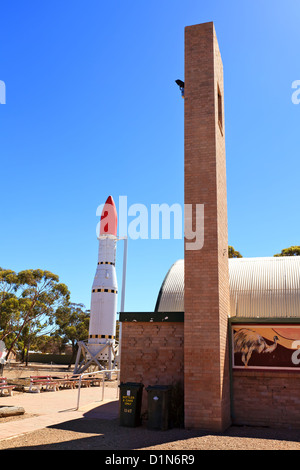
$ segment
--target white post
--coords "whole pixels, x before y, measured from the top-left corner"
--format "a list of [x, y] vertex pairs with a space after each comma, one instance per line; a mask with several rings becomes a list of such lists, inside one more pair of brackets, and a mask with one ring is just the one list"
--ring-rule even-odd
[[76, 407], [77, 411], [79, 408], [80, 394], [81, 388], [82, 374], [81, 374], [79, 379], [78, 388], [78, 393], [77, 404], [77, 409]]
[[[127, 259], [128, 239], [128, 237], [124, 237], [124, 243], [123, 262], [123, 266], [122, 283], [121, 302], [121, 306], [120, 311], [124, 313], [125, 305], [125, 300], [126, 280]], [[123, 323], [119, 322], [119, 349], [118, 353], [119, 359], [119, 363], [118, 368], [120, 368], [121, 350], [122, 329], [122, 324]]]

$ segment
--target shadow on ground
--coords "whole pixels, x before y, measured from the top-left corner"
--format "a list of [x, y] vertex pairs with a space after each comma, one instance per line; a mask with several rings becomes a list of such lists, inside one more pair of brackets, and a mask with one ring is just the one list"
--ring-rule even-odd
[[[86, 413], [83, 418], [64, 422], [23, 436], [18, 438], [7, 447], [16, 450], [91, 450], [120, 451], [145, 449], [149, 447], [159, 446], [163, 449], [178, 450], [196, 450], [200, 449], [207, 450], [213, 449], [217, 450], [242, 449], [248, 449], [255, 450], [255, 442], [259, 442], [258, 448], [265, 448], [272, 439], [281, 449], [290, 442], [299, 447], [300, 433], [296, 431], [277, 429], [242, 427], [232, 426], [224, 433], [217, 434], [194, 430], [182, 429], [171, 429], [164, 431], [147, 429], [147, 422], [138, 427], [124, 427], [119, 425], [117, 404], [112, 402], [93, 409]], [[189, 439], [199, 438], [191, 447]], [[248, 447], [244, 445], [248, 440]]]

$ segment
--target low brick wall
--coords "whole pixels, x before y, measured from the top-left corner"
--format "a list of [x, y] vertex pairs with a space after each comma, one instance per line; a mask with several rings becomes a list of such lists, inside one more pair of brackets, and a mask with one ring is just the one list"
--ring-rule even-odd
[[244, 425], [260, 426], [300, 428], [300, 376], [298, 372], [278, 371], [241, 371], [233, 370], [232, 418], [233, 424]]
[[[142, 407], [142, 412], [147, 410], [147, 393], [145, 389], [149, 385], [174, 385], [179, 383], [183, 386], [184, 378], [184, 332], [183, 313], [181, 319], [179, 314], [137, 313], [123, 314], [120, 318], [122, 326], [121, 382], [140, 382], [144, 384]], [[232, 369], [231, 378], [231, 400], [232, 424], [254, 426], [264, 426], [300, 429], [300, 374], [298, 369], [293, 371], [284, 370]]]
[[[147, 407], [147, 393], [145, 389], [149, 385], [174, 385], [180, 382], [183, 386], [184, 374], [184, 357], [183, 342], [184, 334], [183, 321], [162, 321], [163, 317], [152, 314], [134, 314], [130, 313], [123, 316], [122, 326], [122, 339], [121, 368], [120, 378], [121, 382], [140, 382], [144, 384], [142, 407], [142, 412], [146, 411]], [[171, 314], [166, 314], [169, 320], [171, 320]]]

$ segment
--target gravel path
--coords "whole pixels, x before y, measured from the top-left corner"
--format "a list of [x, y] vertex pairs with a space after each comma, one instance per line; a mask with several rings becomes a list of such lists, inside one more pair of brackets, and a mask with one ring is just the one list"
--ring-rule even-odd
[[[300, 450], [300, 430], [276, 429], [248, 427], [230, 427], [225, 433], [215, 434], [183, 429], [171, 429], [166, 431], [152, 430], [147, 429], [146, 423], [139, 427], [133, 428], [120, 427], [118, 419], [109, 420], [93, 419], [87, 417], [66, 422], [12, 438], [0, 441], [0, 450], [105, 450], [109, 451], [128, 450], [178, 451], [215, 450]], [[29, 376], [32, 371], [27, 370], [11, 371], [9, 375], [19, 377]], [[1, 421], [15, 419], [23, 419], [30, 416], [26, 415], [7, 418], [2, 418]], [[56, 374], [60, 371], [56, 370]]]
[[202, 450], [300, 450], [300, 433], [295, 431], [245, 427], [232, 427], [222, 434], [212, 434], [182, 429], [171, 429], [166, 431], [148, 430], [145, 424], [136, 428], [127, 428], [119, 426], [118, 420], [83, 419], [67, 422], [10, 439], [0, 441], [0, 450], [6, 449], [23, 450], [111, 450], [183, 450], [187, 451]]

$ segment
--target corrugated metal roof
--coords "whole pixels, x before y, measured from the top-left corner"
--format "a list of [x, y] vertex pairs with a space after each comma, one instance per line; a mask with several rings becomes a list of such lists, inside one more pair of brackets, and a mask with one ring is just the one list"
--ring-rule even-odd
[[160, 290], [156, 304], [155, 311], [164, 312], [180, 311], [184, 312], [184, 260], [180, 259], [173, 264], [165, 277]]
[[[270, 257], [266, 258], [237, 258], [229, 259], [230, 293], [230, 316], [244, 317], [275, 318], [287, 318], [300, 317], [300, 257]], [[169, 270], [161, 287], [156, 306], [156, 311], [184, 311], [184, 260], [178, 260]]]

